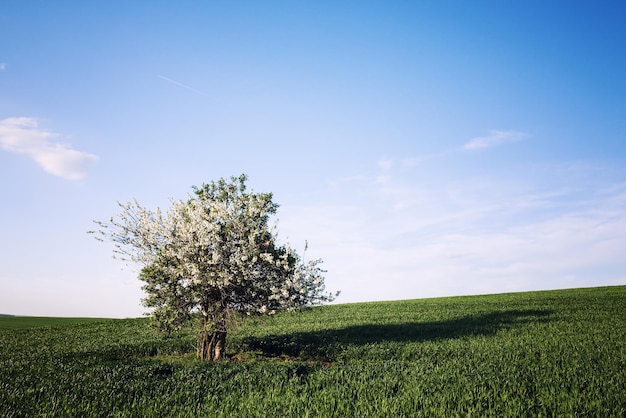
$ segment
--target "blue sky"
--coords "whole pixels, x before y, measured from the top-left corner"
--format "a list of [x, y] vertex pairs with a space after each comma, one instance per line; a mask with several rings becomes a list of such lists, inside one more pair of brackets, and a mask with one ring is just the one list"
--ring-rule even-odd
[[142, 315], [139, 269], [111, 259], [112, 245], [99, 243], [85, 232], [118, 212], [117, 203], [136, 199], [147, 207], [167, 206], [170, 198], [185, 198], [193, 185], [247, 172], [253, 190], [274, 192], [280, 238], [301, 249], [309, 241], [308, 257], [323, 258], [328, 290], [342, 290], [338, 303], [626, 284], [626, 28], [623, 2], [533, 1], [185, 2], [43, 2], [26, 0], [0, 6], [0, 192], [3, 201], [0, 219], [0, 314], [123, 317]]

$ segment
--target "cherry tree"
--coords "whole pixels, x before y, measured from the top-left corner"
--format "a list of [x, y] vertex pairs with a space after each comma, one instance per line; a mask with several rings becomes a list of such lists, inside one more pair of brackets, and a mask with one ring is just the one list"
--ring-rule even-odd
[[100, 229], [93, 232], [98, 240], [115, 242], [115, 257], [140, 264], [142, 268], [139, 277], [144, 283], [143, 289], [147, 295], [143, 301], [158, 327], [163, 330], [178, 329], [194, 317], [200, 317], [198, 355], [201, 359], [216, 361], [224, 357], [227, 331], [234, 313], [271, 315], [281, 310], [292, 310], [333, 300], [338, 294], [325, 293], [324, 278], [319, 259], [306, 262], [288, 244], [278, 245], [276, 227], [269, 227], [269, 218], [276, 213], [278, 206], [272, 200], [272, 194], [247, 191], [245, 174], [196, 187], [187, 200], [173, 200], [167, 211], [145, 209], [136, 201], [120, 204], [121, 212], [107, 222], [96, 222]]

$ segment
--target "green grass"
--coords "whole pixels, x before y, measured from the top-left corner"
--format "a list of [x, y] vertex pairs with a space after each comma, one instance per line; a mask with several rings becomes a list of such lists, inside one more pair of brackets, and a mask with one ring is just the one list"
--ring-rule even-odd
[[235, 360], [212, 364], [194, 360], [194, 333], [190, 330], [166, 338], [149, 330], [145, 319], [114, 320], [0, 317], [0, 412], [7, 417], [38, 416], [251, 416], [337, 417], [360, 416], [617, 416], [626, 416], [626, 286], [599, 288], [324, 306], [299, 313], [282, 314], [270, 319], [249, 318], [228, 336], [227, 354]]
[[0, 330], [13, 329], [19, 329], [37, 327], [49, 327], [58, 325], [77, 324], [92, 322], [97, 321], [103, 321], [99, 318], [80, 318], [40, 317], [18, 316], [0, 315]]

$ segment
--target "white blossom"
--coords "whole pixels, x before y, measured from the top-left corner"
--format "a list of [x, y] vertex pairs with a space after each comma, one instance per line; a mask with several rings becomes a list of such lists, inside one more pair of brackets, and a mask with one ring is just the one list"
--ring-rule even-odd
[[269, 218], [278, 210], [271, 194], [247, 192], [245, 185], [246, 176], [229, 180], [221, 180], [194, 189], [194, 194], [185, 200], [172, 200], [169, 208], [164, 211], [158, 208], [153, 211], [142, 207], [136, 200], [120, 205], [121, 213], [107, 222], [96, 222], [100, 228], [96, 237], [101, 240], [109, 240], [115, 243], [114, 252], [118, 257], [144, 266], [141, 277], [147, 284], [143, 287], [147, 294], [144, 304], [153, 309], [153, 315], [159, 320], [178, 324], [198, 311], [218, 327], [232, 310], [249, 313], [272, 314], [279, 310], [292, 309], [331, 300], [334, 296], [324, 293], [323, 271], [319, 266], [321, 260], [303, 262], [295, 250], [288, 245], [278, 245], [276, 227], [268, 226]]

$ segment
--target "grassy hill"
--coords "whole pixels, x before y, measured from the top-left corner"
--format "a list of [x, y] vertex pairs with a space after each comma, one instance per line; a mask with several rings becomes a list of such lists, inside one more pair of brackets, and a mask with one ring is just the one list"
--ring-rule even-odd
[[93, 318], [79, 318], [73, 317], [69, 318], [49, 317], [14, 316], [12, 315], [0, 315], [0, 330], [11, 329], [20, 329], [38, 327], [49, 327], [59, 325], [79, 324], [96, 321], [100, 321], [103, 319]]
[[151, 332], [145, 319], [80, 319], [0, 317], [0, 409], [6, 417], [37, 416], [322, 416], [326, 417], [371, 416], [626, 416], [626, 286], [598, 288], [324, 306], [299, 313], [282, 314], [267, 320], [248, 318], [228, 338], [227, 354], [232, 360], [214, 364], [197, 362], [194, 357], [194, 336], [191, 329], [166, 338]]

